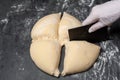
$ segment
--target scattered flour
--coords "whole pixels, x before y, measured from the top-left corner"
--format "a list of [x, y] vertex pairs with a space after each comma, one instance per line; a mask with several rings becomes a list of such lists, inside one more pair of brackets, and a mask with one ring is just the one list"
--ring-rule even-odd
[[[112, 66], [114, 66], [113, 63], [113, 62], [117, 64], [115, 64], [116, 68], [120, 68], [120, 55], [118, 55], [120, 51], [119, 50], [117, 46], [111, 41], [104, 41], [106, 42], [101, 42], [100, 45], [102, 49], [103, 50], [98, 58], [98, 59], [92, 68], [88, 71], [83, 73], [76, 74], [69, 76], [72, 78], [78, 79], [78, 80], [82, 78], [84, 78], [84, 80], [93, 80], [93, 76], [94, 78], [94, 80], [119, 80], [118, 76], [117, 78], [117, 73], [114, 73], [114, 69], [112, 73], [110, 72], [109, 72]], [[92, 7], [94, 4], [95, 0], [79, 0], [78, 3], [75, 3], [79, 6], [78, 7], [74, 7], [74, 5], [71, 5], [73, 4], [69, 2], [72, 0], [64, 0], [62, 5], [62, 9], [66, 9], [67, 12], [71, 12], [69, 13], [75, 12], [75, 16], [77, 16], [82, 20], [86, 19], [85, 18], [88, 14], [88, 9], [86, 9]], [[8, 13], [6, 18], [1, 20], [0, 23], [1, 24], [5, 24], [3, 28], [3, 31], [5, 27], [6, 28], [9, 21], [8, 16], [12, 13], [18, 13], [23, 11], [27, 9], [30, 4], [30, 1], [28, 1], [24, 3], [15, 4], [11, 6], [11, 8], [12, 10], [8, 12]], [[25, 24], [24, 22], [24, 27], [27, 28], [31, 25], [31, 23], [35, 22], [36, 19], [35, 18], [27, 18], [24, 20]], [[19, 66], [18, 70], [24, 71], [25, 69], [23, 65], [23, 62], [22, 61], [24, 60], [22, 56], [20, 56], [16, 51], [16, 56], [21, 60], [21, 64]], [[46, 8], [45, 6], [41, 7], [43, 8], [35, 6], [37, 12], [38, 10], [38, 17], [37, 19], [39, 19], [41, 15], [40, 16], [41, 12], [42, 12], [46, 10]], [[30, 33], [30, 29], [27, 29], [28, 32], [25, 33], [25, 31], [23, 31], [23, 38], [27, 38], [25, 37], [29, 35], [28, 34], [29, 31]], [[61, 4], [60, 2], [62, 1], [58, 0], [57, 1], [59, 2], [56, 4], [60, 5]], [[107, 76], [103, 74], [107, 74], [109, 76]], [[84, 7], [88, 7], [86, 8]]]

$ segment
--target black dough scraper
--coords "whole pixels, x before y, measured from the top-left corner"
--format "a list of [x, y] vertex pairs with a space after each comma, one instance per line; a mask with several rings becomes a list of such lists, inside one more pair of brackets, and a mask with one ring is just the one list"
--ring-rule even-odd
[[88, 25], [75, 28], [73, 28], [68, 30], [70, 41], [77, 40], [85, 40], [89, 42], [95, 43], [107, 40], [109, 39], [109, 36], [108, 27], [104, 27], [94, 32], [90, 33], [89, 34], [88, 29], [95, 23]]

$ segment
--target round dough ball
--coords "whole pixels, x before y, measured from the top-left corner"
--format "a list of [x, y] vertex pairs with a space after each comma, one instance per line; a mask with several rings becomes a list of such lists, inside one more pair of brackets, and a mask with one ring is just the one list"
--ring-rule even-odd
[[57, 77], [59, 76], [59, 72], [58, 68], [60, 57], [61, 46], [60, 45], [57, 41], [45, 40], [38, 40], [36, 41], [31, 44], [30, 51], [30, 55], [35, 64], [42, 70], [47, 73], [51, 75], [53, 75]]
[[59, 36], [59, 40], [61, 44], [62, 45], [63, 45], [68, 41], [69, 41], [68, 29], [69, 29], [81, 26], [81, 22], [77, 19], [69, 14], [65, 12], [64, 13], [60, 22], [59, 27], [59, 33], [58, 31]]
[[31, 36], [33, 40], [39, 39], [42, 40], [53, 39], [57, 39], [58, 37], [58, 28], [60, 20], [60, 14], [58, 13], [54, 14], [51, 14], [44, 17], [37, 21], [37, 22], [34, 26], [31, 32]]
[[72, 42], [67, 42], [65, 45], [66, 50], [65, 51], [64, 66], [64, 68], [62, 74], [63, 76], [67, 74], [71, 74], [84, 71], [91, 67], [94, 63], [98, 56], [100, 51], [100, 47], [94, 44], [84, 41], [70, 41]]

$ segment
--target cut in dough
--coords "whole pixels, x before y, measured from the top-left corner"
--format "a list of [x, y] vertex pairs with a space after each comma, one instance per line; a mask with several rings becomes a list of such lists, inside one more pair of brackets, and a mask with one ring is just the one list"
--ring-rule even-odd
[[62, 76], [66, 75], [67, 74], [71, 74], [84, 71], [91, 67], [94, 63], [98, 56], [100, 51], [100, 47], [94, 44], [84, 41], [69, 41], [71, 42], [67, 42], [65, 45], [66, 50], [65, 51], [64, 66], [63, 73], [62, 71]]
[[61, 44], [62, 45], [63, 45], [68, 41], [69, 41], [68, 29], [69, 29], [81, 26], [81, 22], [77, 19], [69, 14], [65, 12], [64, 13], [60, 22], [59, 27], [59, 33], [58, 31], [59, 36], [59, 40]]
[[34, 42], [31, 44], [30, 50], [30, 54], [32, 59], [37, 66], [42, 70], [47, 73], [51, 75], [53, 75], [57, 77], [59, 76], [59, 72], [58, 67], [60, 58], [60, 54], [61, 48], [59, 43], [57, 42], [59, 41], [45, 40], [38, 40]]
[[63, 16], [62, 17], [61, 22], [60, 19], [61, 14], [57, 13], [48, 15], [44, 17], [38, 21], [37, 22], [34, 26], [31, 32], [32, 42], [31, 46], [30, 47], [30, 55], [32, 59], [37, 66], [39, 68], [43, 71], [51, 75], [58, 77], [60, 73], [58, 69], [58, 67], [60, 59], [61, 46], [65, 44], [66, 50], [65, 49], [64, 67], [62, 74], [63, 76], [67, 74], [70, 74], [79, 72], [87, 70], [90, 66], [92, 66], [95, 61], [97, 58], [99, 54], [100, 48], [99, 46], [89, 43], [85, 41], [69, 41], [68, 29], [69, 29], [81, 26], [81, 22], [74, 17], [69, 14], [64, 12]]
[[45, 39], [43, 40], [51, 39], [49, 40], [53, 39], [57, 39], [58, 37], [58, 28], [60, 20], [60, 14], [58, 13], [54, 14], [51, 14], [44, 17], [37, 21], [37, 22], [34, 26], [31, 32], [31, 36], [33, 40], [39, 39], [41, 40]]

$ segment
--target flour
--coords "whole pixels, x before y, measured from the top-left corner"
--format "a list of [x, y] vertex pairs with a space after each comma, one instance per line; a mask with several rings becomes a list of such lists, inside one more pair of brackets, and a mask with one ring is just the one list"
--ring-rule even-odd
[[29, 8], [31, 2], [28, 0], [20, 3], [13, 4], [11, 7], [11, 12], [20, 12], [24, 11]]
[[3, 26], [2, 31], [4, 32], [6, 30], [8, 22], [9, 22], [8, 18], [3, 18], [5, 19], [0, 20], [0, 24], [3, 24], [2, 28]]
[[[114, 44], [114, 41], [103, 41], [105, 42], [101, 42], [100, 45], [102, 49], [102, 50], [96, 62], [93, 66], [92, 68], [91, 68], [87, 71], [82, 73], [74, 74], [68, 77], [72, 78], [73, 80], [75, 79], [79, 80], [83, 80], [84, 77], [84, 80], [119, 80], [118, 73], [120, 73], [120, 52], [118, 48], [119, 47]], [[23, 21], [23, 26], [18, 26], [25, 28], [21, 30], [19, 34], [19, 38], [22, 39], [18, 42], [20, 43], [21, 41], [22, 47], [27, 42], [30, 40], [30, 33], [32, 26], [36, 21], [45, 15], [51, 13], [56, 12], [57, 9], [59, 12], [62, 10], [66, 10], [65, 11], [73, 15], [79, 19], [79, 20], [83, 21], [89, 14], [91, 7], [93, 7], [95, 4], [95, 0], [57, 0], [56, 5], [54, 5], [55, 10], [50, 8], [50, 11], [49, 8], [47, 9], [48, 6], [46, 6], [51, 4], [46, 4], [42, 6], [39, 6], [35, 5], [34, 13], [35, 11], [36, 15], [33, 17], [31, 17], [31, 15], [21, 21]], [[12, 17], [14, 20], [14, 15], [16, 15], [17, 13], [18, 16], [25, 12], [26, 10], [32, 12], [32, 8], [31, 10], [30, 5], [32, 4], [30, 0], [28, 0], [18, 3], [16, 3], [11, 6], [11, 10], [7, 13], [6, 18], [0, 20], [0, 24], [4, 24], [3, 27], [2, 31], [8, 31], [5, 29], [9, 29], [9, 17], [13, 16]], [[22, 56], [16, 52], [16, 57], [21, 61], [19, 65], [18, 70], [23, 71], [25, 70], [24, 63], [24, 59], [26, 58]], [[1, 56], [2, 52], [0, 52], [0, 56]], [[1, 61], [2, 57], [0, 57], [0, 59]], [[74, 3], [71, 1], [75, 1]], [[60, 8], [62, 9], [58, 10]], [[61, 7], [56, 7], [59, 6]], [[17, 34], [17, 31], [16, 32]]]
[[18, 70], [20, 71], [24, 71], [25, 69], [23, 63], [24, 65], [24, 59], [21, 55], [20, 56], [18, 52], [16, 52], [16, 58], [17, 56], [20, 61], [21, 61], [19, 65], [18, 66]]
[[[89, 71], [85, 72], [88, 73], [89, 77], [88, 78], [92, 75], [97, 76], [93, 78], [96, 80], [98, 79], [103, 80], [105, 79], [103, 78], [108, 78], [112, 77], [113, 79], [114, 80], [118, 80], [118, 79], [117, 76], [116, 78], [117, 74], [113, 72], [112, 74], [108, 73], [105, 72], [110, 69], [108, 68], [111, 67], [112, 67], [113, 63], [114, 60], [114, 63], [119, 63], [115, 66], [119, 68], [120, 66], [120, 62], [119, 64], [120, 59], [116, 59], [118, 58], [115, 56], [119, 56], [117, 54], [119, 53], [119, 49], [118, 48], [113, 42], [114, 41], [104, 41], [106, 42], [101, 42], [100, 45], [102, 49], [103, 50], [98, 58], [98, 59], [94, 65], [91, 69], [92, 69], [92, 71], [89, 75]], [[80, 79], [78, 78], [81, 76], [86, 76], [84, 75], [80, 75], [83, 73], [81, 73], [73, 75], [71, 77]], [[108, 76], [105, 76], [105, 74], [108, 74]], [[110, 80], [108, 79], [107, 79], [105, 80]]]
[[96, 0], [91, 0], [91, 3], [87, 6], [92, 7], [95, 1]]
[[0, 22], [0, 23], [4, 23], [7, 24], [8, 23], [8, 19], [6, 17], [4, 20], [3, 18]]

